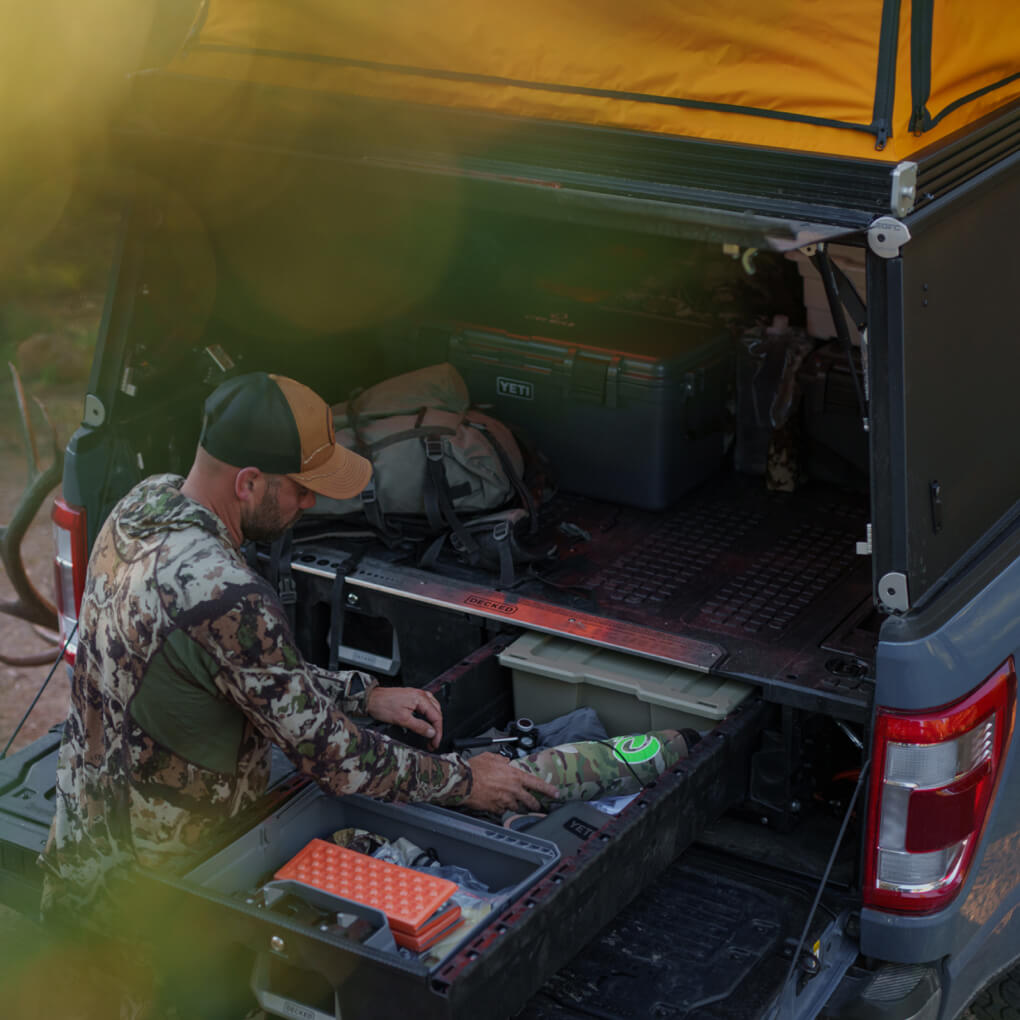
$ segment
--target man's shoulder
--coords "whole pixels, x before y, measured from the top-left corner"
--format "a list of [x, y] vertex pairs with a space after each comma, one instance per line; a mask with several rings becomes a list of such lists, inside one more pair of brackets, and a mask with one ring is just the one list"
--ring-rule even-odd
[[179, 475], [163, 474], [149, 477], [138, 483], [119, 501], [111, 514], [109, 523], [122, 541], [193, 543], [208, 541], [221, 544], [229, 551], [234, 547], [226, 526], [212, 510], [183, 494], [180, 489], [185, 480]]
[[195, 606], [201, 603], [217, 603], [221, 608], [247, 600], [255, 593], [264, 598], [269, 590], [266, 581], [249, 566], [240, 552], [200, 526], [167, 532], [164, 538], [160, 553], [158, 569], [161, 586], [169, 586], [181, 591], [185, 605]]

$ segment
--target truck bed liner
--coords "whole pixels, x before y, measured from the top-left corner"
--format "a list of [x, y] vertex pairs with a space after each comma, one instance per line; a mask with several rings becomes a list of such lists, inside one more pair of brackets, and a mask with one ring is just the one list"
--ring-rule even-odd
[[[718, 860], [694, 851], [666, 871], [657, 883], [626, 908], [585, 949], [548, 981], [514, 1020], [579, 1020], [585, 1018], [700, 1020], [739, 1020], [744, 1017], [759, 1017], [778, 992], [789, 971], [792, 948], [800, 936], [811, 905], [812, 891], [807, 886], [755, 874], [755, 881], [720, 868]], [[834, 917], [827, 907], [813, 920], [808, 947]]]

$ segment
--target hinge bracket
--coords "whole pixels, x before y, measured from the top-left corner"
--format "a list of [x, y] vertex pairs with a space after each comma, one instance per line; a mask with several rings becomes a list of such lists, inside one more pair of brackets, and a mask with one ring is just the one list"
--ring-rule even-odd
[[878, 597], [881, 604], [886, 610], [896, 613], [906, 613], [910, 607], [908, 587], [906, 575], [900, 572], [887, 572], [878, 582]]
[[875, 220], [868, 229], [868, 240], [869, 246], [874, 253], [880, 257], [886, 259], [897, 257], [901, 247], [909, 241], [911, 237], [908, 227], [893, 216], [883, 216]]
[[85, 398], [82, 424], [95, 427], [102, 426], [106, 418], [106, 410], [104, 404], [96, 394], [88, 393]]

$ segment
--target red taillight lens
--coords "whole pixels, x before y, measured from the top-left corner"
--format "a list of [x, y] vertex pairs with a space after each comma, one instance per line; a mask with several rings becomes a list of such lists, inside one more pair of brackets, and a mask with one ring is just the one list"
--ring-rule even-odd
[[981, 687], [959, 702], [926, 714], [908, 714], [881, 709], [876, 718], [864, 900], [868, 906], [895, 911], [928, 912], [944, 908], [962, 885], [993, 798], [999, 771], [1014, 725], [1016, 677], [1013, 660], [1009, 658]]
[[[55, 589], [60, 629], [62, 641], [66, 641], [77, 621], [84, 589], [87, 564], [87, 539], [86, 514], [84, 508], [72, 507], [59, 498], [54, 501], [52, 513], [55, 547]], [[77, 646], [76, 638], [72, 638], [65, 651], [65, 659], [70, 665], [74, 663]]]

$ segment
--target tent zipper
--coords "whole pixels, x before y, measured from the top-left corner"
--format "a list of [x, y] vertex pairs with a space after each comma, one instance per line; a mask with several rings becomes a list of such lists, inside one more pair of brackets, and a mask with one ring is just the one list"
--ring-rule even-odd
[[881, 19], [875, 92], [871, 129], [876, 136], [876, 150], [883, 150], [892, 131], [892, 115], [894, 98], [900, 9], [900, 0], [885, 0]]
[[931, 52], [933, 32], [933, 0], [914, 0], [912, 8], [911, 39], [911, 68], [912, 112], [908, 129], [917, 135], [933, 127], [933, 121], [927, 107], [931, 86]]

